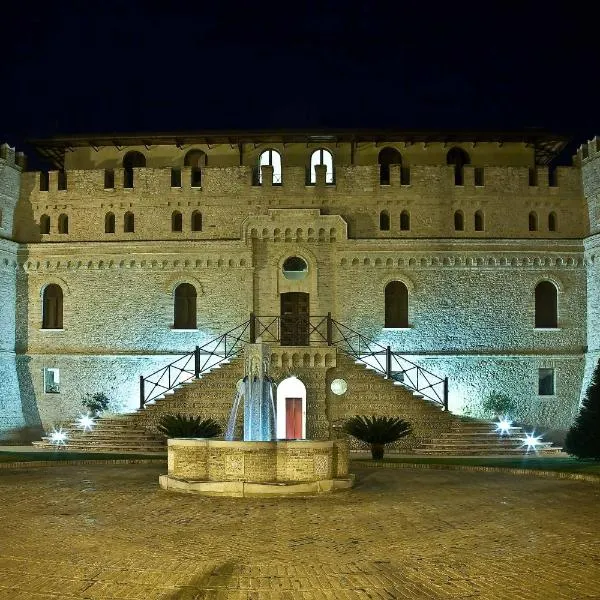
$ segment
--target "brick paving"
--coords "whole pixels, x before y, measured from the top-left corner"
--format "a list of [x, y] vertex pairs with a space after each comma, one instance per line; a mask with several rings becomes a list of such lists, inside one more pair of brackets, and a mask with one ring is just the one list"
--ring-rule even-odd
[[600, 485], [498, 474], [354, 467], [359, 482], [354, 490], [325, 497], [274, 499], [205, 498], [166, 492], [158, 488], [158, 475], [166, 469], [159, 465], [85, 465], [0, 472], [0, 600], [60, 599], [263, 600], [505, 599], [544, 600], [600, 598]]

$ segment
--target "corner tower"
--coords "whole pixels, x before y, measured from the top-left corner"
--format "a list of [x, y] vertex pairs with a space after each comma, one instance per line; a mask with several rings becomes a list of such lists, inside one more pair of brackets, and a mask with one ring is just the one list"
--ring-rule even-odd
[[20, 439], [26, 425], [23, 413], [16, 367], [15, 340], [16, 305], [17, 297], [17, 253], [18, 245], [14, 240], [13, 229], [13, 219], [20, 190], [21, 173], [24, 166], [24, 155], [16, 152], [6, 144], [1, 144], [0, 149], [0, 383], [0, 441]]
[[578, 150], [578, 157], [581, 164], [583, 187], [588, 209], [590, 235], [584, 239], [584, 249], [587, 274], [587, 347], [585, 373], [582, 389], [582, 399], [590, 382], [593, 371], [600, 357], [600, 138], [596, 137]]

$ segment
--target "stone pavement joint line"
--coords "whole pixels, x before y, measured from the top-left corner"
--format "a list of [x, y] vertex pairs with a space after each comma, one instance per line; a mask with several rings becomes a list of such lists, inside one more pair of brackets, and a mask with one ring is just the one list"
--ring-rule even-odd
[[407, 469], [369, 469], [356, 464], [357, 488], [326, 497], [274, 498], [209, 498], [164, 492], [158, 488], [158, 475], [164, 472], [163, 465], [139, 464], [135, 465], [82, 465], [0, 472], [0, 599], [177, 600], [355, 600], [453, 599], [578, 600], [600, 598], [599, 487], [579, 482], [517, 477], [504, 474]]

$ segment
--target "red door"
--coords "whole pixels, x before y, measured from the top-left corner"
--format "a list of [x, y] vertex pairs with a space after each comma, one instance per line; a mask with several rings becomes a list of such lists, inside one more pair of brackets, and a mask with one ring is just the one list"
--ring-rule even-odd
[[286, 439], [302, 439], [302, 398], [286, 398]]

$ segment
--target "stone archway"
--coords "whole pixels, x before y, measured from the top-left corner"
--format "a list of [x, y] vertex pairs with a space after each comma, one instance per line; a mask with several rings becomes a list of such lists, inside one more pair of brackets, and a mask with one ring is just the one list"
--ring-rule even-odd
[[302, 381], [295, 376], [291, 376], [281, 381], [277, 387], [277, 415], [276, 434], [278, 439], [306, 439], [306, 387]]

